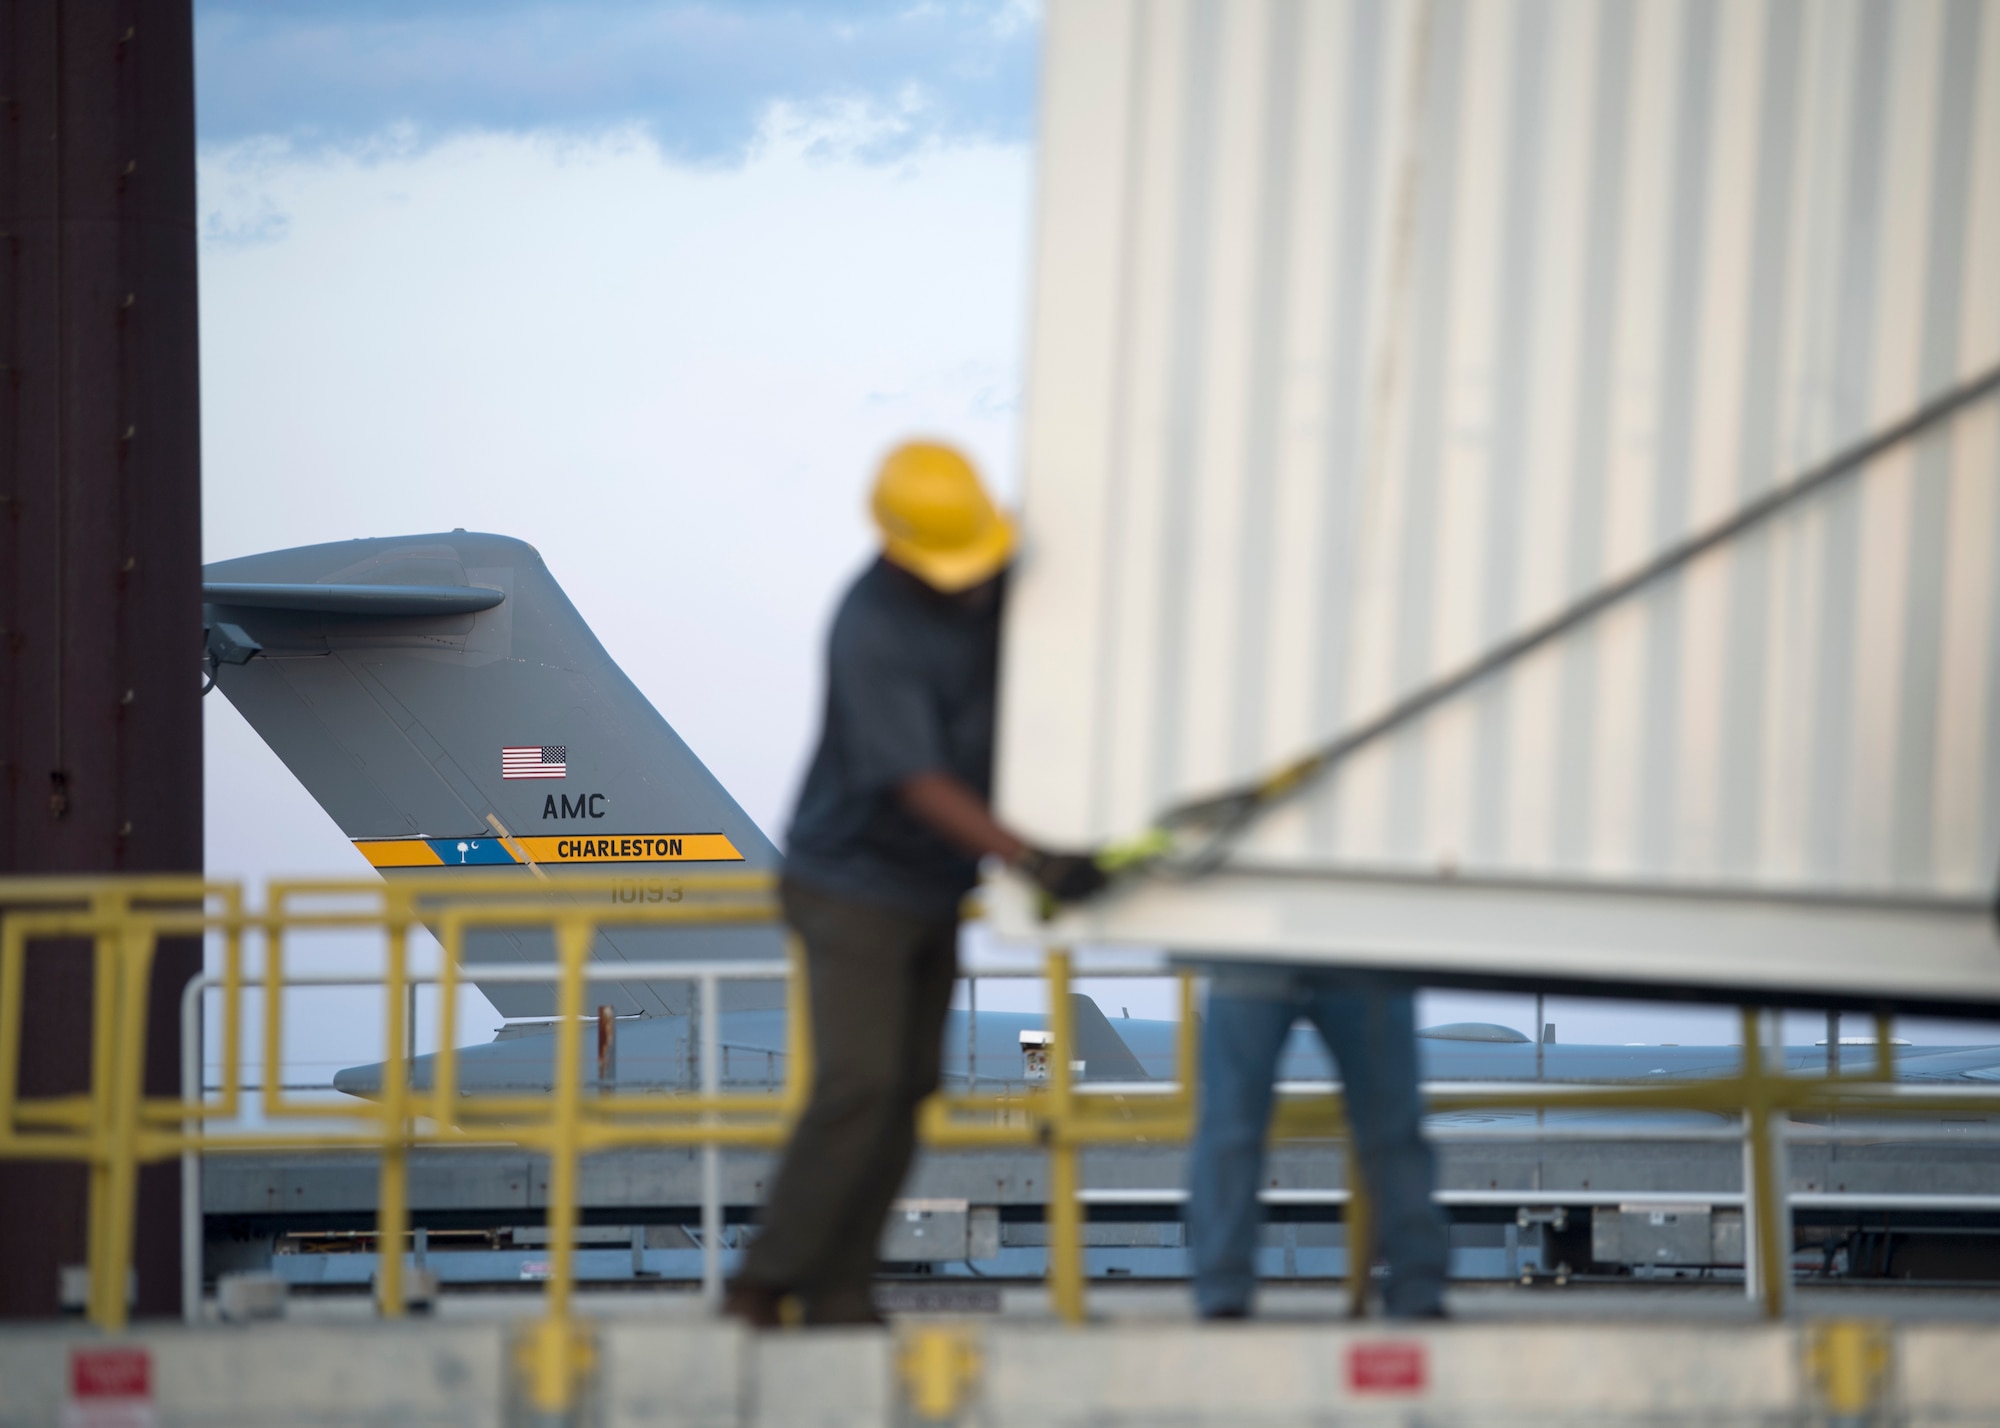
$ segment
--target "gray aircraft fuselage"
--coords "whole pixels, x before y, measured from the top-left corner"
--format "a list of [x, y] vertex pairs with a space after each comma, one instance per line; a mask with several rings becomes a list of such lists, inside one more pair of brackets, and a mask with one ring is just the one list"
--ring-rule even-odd
[[[1425, 1081], [1652, 1082], [1732, 1075], [1742, 1064], [1739, 1046], [1542, 1045], [1508, 1029], [1477, 1024], [1418, 1036]], [[1173, 1079], [1178, 1025], [1171, 1021], [1106, 1017], [1089, 997], [1072, 994], [1081, 1084]], [[1020, 1034], [1048, 1028], [1041, 1012], [979, 1011], [975, 1056], [967, 1048], [975, 1019], [960, 1009], [946, 1019], [942, 1063], [947, 1090], [1018, 1088], [1029, 1084]], [[699, 1023], [691, 1041], [686, 1017], [660, 1017], [621, 1022], [613, 1040], [613, 1087], [623, 1090], [691, 1090], [699, 1084]], [[459, 1050], [458, 1082], [466, 1095], [546, 1092], [554, 1080], [552, 1024], [504, 1027], [498, 1040]], [[719, 1061], [723, 1089], [739, 1091], [782, 1086], [787, 1070], [787, 1015], [782, 1009], [723, 1013]], [[1899, 1081], [1990, 1086], [2000, 1079], [2000, 1046], [1894, 1047], [1895, 1072]], [[1315, 1033], [1302, 1023], [1287, 1040], [1277, 1070], [1282, 1082], [1323, 1083], [1337, 1078], [1337, 1070]], [[1825, 1046], [1787, 1046], [1767, 1052], [1769, 1069], [1802, 1076], [1824, 1076], [1828, 1062]], [[342, 1070], [333, 1084], [349, 1094], [369, 1096], [380, 1090], [379, 1063]], [[1873, 1073], [1873, 1046], [1843, 1046], [1842, 1073], [1851, 1076]], [[598, 1083], [595, 1036], [584, 1037], [579, 1075], [587, 1086]], [[413, 1085], [429, 1087], [435, 1058], [422, 1055], [413, 1061]]]

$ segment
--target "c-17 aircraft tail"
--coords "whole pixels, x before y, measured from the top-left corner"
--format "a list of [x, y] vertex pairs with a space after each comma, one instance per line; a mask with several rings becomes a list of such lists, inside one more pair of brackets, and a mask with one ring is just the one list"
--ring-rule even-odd
[[[776, 870], [778, 851], [606, 652], [531, 545], [508, 537], [456, 532], [304, 546], [210, 564], [203, 570], [208, 657], [215, 683], [373, 866], [390, 878], [457, 868], [562, 881], [582, 873], [628, 877], [611, 896], [630, 901], [675, 898], [675, 875], [729, 869]], [[609, 929], [593, 949], [600, 960], [767, 959], [783, 956], [777, 927], [691, 927]], [[480, 965], [552, 959], [548, 934], [480, 931], [466, 940], [466, 970], [504, 1017], [553, 1016], [553, 987], [479, 981]], [[625, 980], [612, 991], [594, 980], [592, 996], [622, 1015], [682, 1014], [691, 994], [685, 982]], [[734, 980], [724, 985], [726, 1008], [750, 1010], [782, 1005], [781, 985]]]

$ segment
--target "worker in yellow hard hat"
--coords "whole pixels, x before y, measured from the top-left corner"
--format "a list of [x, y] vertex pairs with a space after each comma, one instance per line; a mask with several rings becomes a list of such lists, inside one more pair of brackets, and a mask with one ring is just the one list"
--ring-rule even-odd
[[951, 446], [927, 442], [910, 442], [890, 452], [880, 468], [870, 502], [871, 513], [882, 541], [884, 560], [916, 576], [931, 589], [951, 596], [992, 583], [1010, 562], [1016, 545], [1016, 526], [991, 500], [969, 460]]
[[831, 625], [822, 732], [790, 826], [781, 896], [785, 917], [807, 949], [815, 1065], [814, 1089], [771, 1187], [761, 1229], [730, 1289], [726, 1310], [756, 1325], [777, 1324], [781, 1302], [795, 1294], [807, 1323], [876, 1322], [871, 1289], [882, 1222], [914, 1154], [916, 1106], [939, 1084], [942, 1033], [954, 981], [960, 900], [976, 883], [982, 857], [1012, 865], [1057, 901], [1088, 897], [1106, 882], [1089, 856], [1041, 851], [998, 822], [989, 808], [1000, 611], [1017, 529], [988, 495], [971, 463], [951, 446], [921, 440], [895, 448], [881, 464], [870, 505], [882, 552], [848, 589]]

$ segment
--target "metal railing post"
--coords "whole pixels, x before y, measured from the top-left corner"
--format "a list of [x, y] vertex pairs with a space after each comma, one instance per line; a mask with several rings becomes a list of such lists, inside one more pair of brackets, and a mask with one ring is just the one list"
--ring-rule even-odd
[[[201, 1322], [204, 1238], [200, 1153], [193, 1144], [203, 1125], [199, 1119], [187, 1118], [180, 1125], [186, 1142], [180, 1156], [181, 1202], [182, 1318], [189, 1325]], [[181, 1049], [180, 1090], [183, 1103], [192, 1107], [202, 1100], [202, 999], [210, 978], [199, 972], [184, 987], [181, 1000]]]
[[[381, 1132], [377, 1227], [377, 1311], [383, 1318], [401, 1318], [406, 1310], [403, 1280], [403, 1240], [408, 1221], [407, 1142], [409, 1131], [408, 1078], [410, 1066], [403, 1053], [408, 924], [399, 908], [393, 910], [387, 931], [385, 1052], [379, 1113]], [[282, 986], [267, 984], [267, 1006], [282, 997]], [[277, 1068], [266, 1066], [266, 1085], [280, 1076]]]
[[[86, 1258], [89, 1280], [87, 1315], [91, 1322], [107, 1330], [121, 1327], [125, 1318], [122, 1294], [109, 1286], [113, 1253], [110, 1220], [115, 1130], [119, 1092], [115, 1048], [119, 1026], [117, 937], [100, 926], [93, 944], [93, 1043], [91, 1048], [90, 1113], [90, 1160]], [[97, 913], [103, 915], [100, 898]]]
[[1052, 1040], [1046, 1131], [1049, 1157], [1049, 1181], [1047, 1234], [1048, 1272], [1052, 1307], [1057, 1316], [1072, 1324], [1085, 1318], [1083, 1209], [1080, 1197], [1079, 1148], [1073, 1135], [1075, 1026], [1069, 999], [1071, 957], [1067, 950], [1051, 949], [1046, 958], [1050, 1025]]
[[[702, 1289], [703, 1300], [712, 1310], [720, 1307], [723, 1295], [722, 1252], [723, 1217], [720, 1146], [711, 1139], [703, 1143], [701, 1163]], [[699, 1003], [702, 1037], [700, 1050], [701, 1094], [711, 1104], [720, 1091], [719, 1052], [721, 1038], [719, 978], [711, 971], [699, 978]], [[714, 1111], [704, 1113], [703, 1124], [711, 1127], [719, 1124]]]
[[221, 1059], [222, 1080], [220, 1114], [228, 1118], [239, 1116], [242, 1075], [242, 995], [244, 979], [242, 950], [243, 926], [240, 890], [232, 890], [227, 899], [229, 922], [224, 934], [223, 954]]
[[1790, 1287], [1791, 1238], [1782, 1166], [1782, 1150], [1771, 1123], [1772, 1095], [1764, 1059], [1760, 1013], [1753, 1008], [1742, 1009], [1746, 1153], [1745, 1234], [1746, 1294], [1761, 1302], [1766, 1318], [1781, 1318], [1787, 1313]]
[[267, 891], [267, 905], [263, 924], [264, 948], [261, 1091], [262, 1112], [266, 1118], [275, 1119], [281, 1115], [283, 987], [284, 975], [283, 913], [269, 906], [270, 895]]
[[1196, 1108], [1199, 1079], [1200, 1042], [1196, 1003], [1195, 974], [1183, 970], [1178, 976], [1179, 1021], [1176, 1027], [1175, 1056], [1179, 1109], [1185, 1123], [1185, 1133], [1191, 1134], [1193, 1129], [1192, 1118]]
[[549, 1266], [544, 1317], [534, 1330], [529, 1357], [529, 1396], [538, 1411], [554, 1414], [569, 1408], [583, 1356], [571, 1315], [573, 1297], [582, 1113], [581, 1028], [585, 998], [584, 975], [595, 927], [586, 919], [571, 914], [557, 922], [556, 937], [560, 974], [555, 1045], [556, 1064], [549, 1127], [549, 1200], [547, 1214]]
[[810, 969], [801, 938], [788, 930], [785, 940], [787, 961], [791, 971], [786, 983], [787, 1025], [787, 1076], [784, 1098], [787, 1115], [797, 1116], [810, 1096], [815, 1075], [810, 996]]
[[115, 1029], [115, 1005], [111, 977], [112, 962], [106, 951], [108, 936], [100, 926], [93, 944], [93, 959], [89, 1095], [87, 1197], [86, 1211], [87, 1319], [101, 1327], [105, 1325], [105, 1295], [102, 1287], [107, 1253], [104, 1213], [107, 1201], [109, 1119], [112, 1090], [109, 1063]]
[[18, 1075], [23, 1026], [22, 1009], [27, 938], [20, 924], [0, 917], [0, 1136], [11, 1142], [15, 1133]]
[[1346, 1291], [1347, 1311], [1350, 1318], [1363, 1319], [1368, 1315], [1368, 1299], [1373, 1262], [1372, 1208], [1350, 1126], [1345, 1143], [1346, 1176], [1348, 1187], [1348, 1198], [1343, 1212], [1347, 1259]]
[[447, 917], [440, 920], [437, 932], [440, 949], [440, 961], [435, 1003], [438, 1020], [437, 1050], [433, 1060], [431, 1100], [433, 1117], [440, 1130], [455, 1126], [459, 1120], [458, 1067], [456, 1039], [457, 1007], [460, 977], [460, 957], [463, 951], [464, 925], [459, 919]]
[[129, 911], [121, 908], [120, 927], [113, 943], [113, 995], [116, 1007], [117, 1044], [111, 1059], [111, 1093], [108, 1119], [107, 1172], [103, 1180], [104, 1202], [100, 1219], [102, 1270], [98, 1276], [100, 1299], [92, 1319], [108, 1331], [124, 1328], [131, 1309], [129, 1297], [137, 1206], [138, 1138], [144, 1089], [146, 1015], [154, 944], [150, 930], [132, 924]]
[[1762, 1302], [1764, 1293], [1761, 1251], [1762, 1230], [1758, 1206], [1758, 1161], [1753, 1130], [1755, 1119], [1747, 1105], [1742, 1112], [1740, 1153], [1743, 1194], [1744, 1268], [1744, 1297], [1753, 1304]]

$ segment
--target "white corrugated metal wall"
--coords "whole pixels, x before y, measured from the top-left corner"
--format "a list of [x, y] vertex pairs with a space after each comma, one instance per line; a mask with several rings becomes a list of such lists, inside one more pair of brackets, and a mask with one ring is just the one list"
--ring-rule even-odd
[[[1132, 833], [1177, 799], [1214, 790], [1302, 752], [2000, 358], [2000, 4], [1974, 0], [1055, 0], [1050, 9], [1026, 450], [1027, 548], [1008, 614], [1000, 796], [1004, 811], [1041, 837], [1079, 844]], [[1239, 861], [1958, 896], [1990, 893], [2000, 853], [2000, 404], [1989, 399], [1380, 745], [1258, 828]]]

